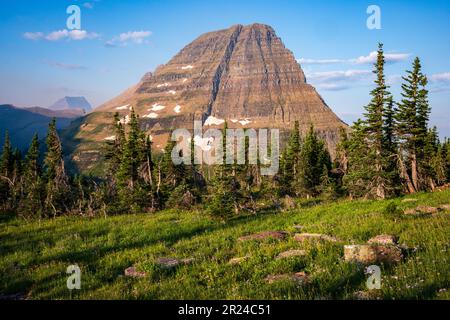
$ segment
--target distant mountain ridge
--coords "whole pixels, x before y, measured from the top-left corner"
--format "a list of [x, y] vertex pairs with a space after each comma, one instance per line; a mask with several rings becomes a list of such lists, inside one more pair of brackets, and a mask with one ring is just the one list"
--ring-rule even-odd
[[56, 118], [57, 129], [61, 130], [69, 126], [73, 120], [79, 117], [80, 115], [72, 110], [66, 111], [68, 110], [54, 111], [39, 107], [25, 108], [19, 108], [12, 105], [0, 105], [0, 150], [3, 145], [6, 130], [8, 130], [13, 146], [18, 148], [22, 151], [26, 151], [34, 134], [37, 133], [40, 139], [45, 138], [47, 131], [48, 125], [53, 118]]
[[54, 118], [52, 117], [59, 118], [76, 118], [81, 116], [85, 113], [81, 114], [79, 109], [73, 109], [55, 110], [51, 110], [46, 108], [38, 107], [28, 107], [22, 109], [29, 111], [33, 113], [40, 114], [49, 117]]

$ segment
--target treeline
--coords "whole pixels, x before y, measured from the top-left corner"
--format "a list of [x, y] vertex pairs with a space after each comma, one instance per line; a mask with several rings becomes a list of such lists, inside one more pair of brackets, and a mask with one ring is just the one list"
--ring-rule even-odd
[[[256, 212], [262, 208], [274, 208], [282, 206], [292, 206], [293, 198], [310, 198], [319, 197], [330, 200], [342, 197], [382, 199], [408, 193], [431, 190], [450, 181], [450, 140], [439, 141], [436, 128], [428, 128], [430, 109], [428, 101], [427, 79], [421, 70], [420, 59], [416, 59], [404, 78], [401, 101], [395, 102], [386, 83], [384, 72], [385, 63], [383, 49], [380, 45], [374, 71], [377, 83], [371, 94], [372, 98], [363, 119], [356, 122], [349, 131], [343, 129], [335, 160], [331, 158], [324, 141], [318, 137], [312, 126], [303, 138], [297, 122], [280, 157], [280, 171], [274, 176], [261, 176], [261, 164], [225, 164], [214, 166], [173, 164], [171, 154], [176, 142], [169, 142], [163, 154], [152, 154], [152, 139], [139, 127], [139, 118], [132, 109], [129, 124], [123, 124], [117, 113], [113, 120], [115, 139], [105, 143], [105, 176], [101, 178], [68, 174], [65, 168], [62, 145], [54, 121], [50, 122], [46, 142], [46, 152], [41, 156], [38, 136], [34, 137], [25, 156], [13, 149], [7, 132], [0, 162], [0, 210], [28, 218], [54, 217], [67, 214], [85, 216], [153, 212], [167, 208], [188, 209], [197, 206], [216, 216], [225, 217], [243, 212]], [[194, 150], [194, 138], [190, 144]]]

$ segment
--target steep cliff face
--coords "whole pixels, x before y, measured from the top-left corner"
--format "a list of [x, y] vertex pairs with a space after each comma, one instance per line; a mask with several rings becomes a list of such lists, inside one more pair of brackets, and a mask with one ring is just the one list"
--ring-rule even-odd
[[192, 129], [194, 120], [202, 120], [205, 127], [222, 127], [225, 120], [231, 128], [280, 128], [286, 135], [296, 120], [300, 122], [302, 131], [306, 131], [312, 123], [328, 144], [329, 148], [333, 152], [340, 128], [346, 126], [330, 109], [312, 86], [307, 83], [301, 67], [270, 26], [257, 24], [247, 26], [237, 25], [228, 29], [204, 34], [184, 48], [166, 64], [159, 67], [152, 73], [147, 73], [138, 84], [114, 99], [98, 108], [81, 122], [78, 132], [72, 128], [75, 138], [80, 140], [80, 145], [75, 148], [76, 158], [82, 163], [82, 150], [92, 155], [93, 143], [112, 137], [110, 124], [113, 113], [119, 112], [126, 123], [131, 106], [139, 114], [143, 125], [153, 137], [157, 149], [163, 148], [172, 129], [180, 128]]

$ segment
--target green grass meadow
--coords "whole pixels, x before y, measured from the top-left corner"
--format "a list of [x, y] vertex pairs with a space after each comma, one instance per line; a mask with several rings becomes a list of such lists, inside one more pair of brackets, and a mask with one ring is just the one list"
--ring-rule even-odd
[[[353, 299], [356, 291], [367, 291], [365, 268], [355, 263], [343, 261], [343, 246], [347, 244], [364, 244], [370, 238], [380, 234], [398, 235], [400, 244], [410, 247], [403, 263], [392, 266], [382, 266], [382, 289], [370, 293], [375, 297], [383, 299], [450, 299], [450, 273], [449, 257], [450, 235], [450, 211], [428, 216], [409, 216], [386, 212], [386, 207], [393, 202], [401, 209], [413, 208], [419, 205], [435, 206], [450, 203], [450, 190], [440, 192], [410, 196], [418, 202], [402, 202], [404, 198], [382, 201], [345, 201], [312, 205], [299, 202], [299, 208], [291, 211], [277, 211], [237, 217], [225, 222], [209, 216], [201, 210], [189, 212], [169, 210], [150, 215], [130, 215], [102, 218], [63, 217], [52, 220], [26, 221], [5, 215], [0, 218], [0, 296], [19, 294], [28, 299], [286, 299]], [[290, 237], [286, 240], [274, 240], [239, 242], [238, 237], [262, 231], [276, 230], [294, 233], [300, 224], [302, 232], [321, 233], [337, 237], [343, 242], [333, 243], [321, 242], [297, 243]], [[272, 284], [263, 281], [267, 275], [286, 274], [305, 271], [312, 279], [308, 284], [302, 285], [286, 281]], [[69, 291], [66, 286], [67, 277], [66, 268], [75, 263], [81, 268], [81, 290]], [[193, 263], [170, 270], [162, 269], [154, 261], [163, 257], [196, 259]], [[274, 259], [278, 254], [289, 249], [305, 249], [308, 255], [280, 260]], [[148, 274], [146, 278], [129, 278], [124, 276], [124, 270], [132, 265]], [[248, 260], [238, 265], [228, 265], [230, 258], [249, 256]]]

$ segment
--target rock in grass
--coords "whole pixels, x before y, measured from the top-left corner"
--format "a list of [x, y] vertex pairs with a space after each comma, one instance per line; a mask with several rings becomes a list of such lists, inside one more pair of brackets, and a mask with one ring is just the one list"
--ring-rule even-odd
[[266, 281], [269, 285], [270, 284], [276, 283], [282, 281], [287, 281], [292, 282], [303, 285], [308, 283], [309, 279], [308, 275], [304, 272], [297, 272], [299, 273], [291, 274], [272, 275], [268, 275], [265, 279], [265, 283]]
[[376, 300], [380, 298], [378, 292], [377, 292], [374, 290], [370, 291], [360, 291], [354, 292], [353, 297], [353, 299], [358, 300]]
[[238, 265], [247, 260], [251, 257], [248, 256], [244, 256], [246, 257], [240, 257], [231, 259], [228, 263], [230, 265]]
[[403, 199], [402, 201], [403, 203], [416, 202], [418, 201], [418, 199], [412, 198], [406, 198], [408, 199]]
[[439, 208], [436, 207], [426, 206], [421, 205], [423, 206], [418, 206], [417, 208], [413, 209], [409, 209], [404, 211], [404, 214], [409, 215], [428, 215], [435, 214], [442, 210], [439, 206]]
[[264, 231], [266, 232], [262, 232], [238, 238], [239, 241], [264, 240], [269, 239], [274, 239], [283, 240], [288, 236], [288, 232], [278, 231]]
[[127, 277], [138, 278], [142, 278], [147, 276], [148, 275], [144, 272], [141, 272], [137, 271], [135, 267], [129, 267], [124, 271], [124, 275]]
[[418, 206], [416, 209], [417, 211], [421, 213], [434, 214], [439, 212], [440, 210], [440, 209], [436, 207], [426, 206]]
[[395, 236], [393, 235], [389, 235], [383, 234], [385, 235], [379, 235], [372, 238], [368, 240], [368, 244], [375, 244], [392, 245], [396, 245], [398, 240], [399, 239]]
[[160, 267], [164, 269], [170, 269], [175, 268], [181, 265], [185, 265], [190, 264], [195, 261], [194, 260], [193, 258], [182, 259], [168, 258], [160, 258], [156, 260], [156, 264]]
[[316, 240], [333, 242], [337, 242], [338, 240], [337, 238], [330, 236], [322, 234], [303, 233], [299, 234], [296, 234], [293, 239], [299, 242], [303, 242], [311, 240]]
[[306, 254], [308, 253], [304, 250], [289, 250], [284, 252], [283, 252], [279, 254], [276, 258], [278, 260], [293, 257], [300, 257], [308, 255]]
[[378, 263], [393, 264], [400, 262], [403, 258], [402, 250], [398, 246], [378, 245], [348, 245], [344, 247], [344, 260], [356, 262], [364, 264], [374, 264]]

